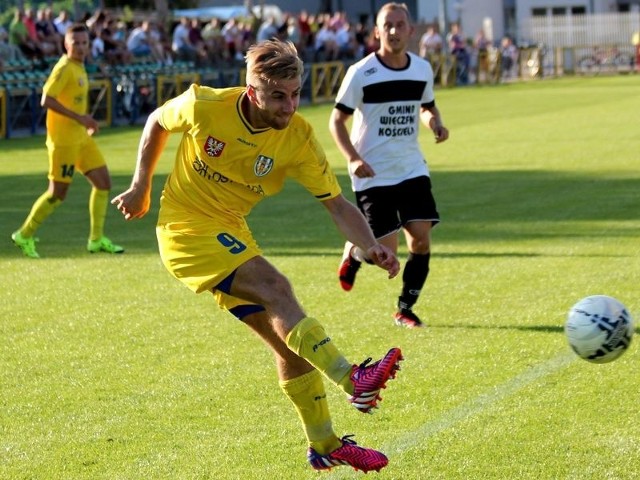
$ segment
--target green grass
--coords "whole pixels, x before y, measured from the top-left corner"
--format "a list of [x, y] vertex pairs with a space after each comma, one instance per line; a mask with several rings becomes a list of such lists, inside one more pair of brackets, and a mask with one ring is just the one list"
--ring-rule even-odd
[[[406, 359], [399, 377], [384, 391], [382, 407], [373, 417], [356, 413], [333, 386], [327, 388], [337, 434], [355, 433], [358, 442], [387, 452], [391, 463], [375, 479], [634, 479], [640, 466], [638, 340], [613, 364], [593, 365], [576, 358], [568, 349], [562, 329], [568, 307], [586, 295], [601, 293], [618, 297], [639, 318], [640, 212], [638, 138], [639, 87], [637, 75], [606, 78], [567, 79], [494, 87], [439, 90], [437, 102], [452, 133], [449, 142], [436, 146], [425, 130], [422, 137], [443, 222], [435, 229], [431, 276], [416, 310], [430, 325], [419, 332], [397, 329], [390, 319], [401, 283], [370, 267], [363, 271], [350, 294], [340, 291], [335, 274], [343, 243], [325, 211], [295, 183], [257, 207], [250, 221], [267, 257], [289, 276], [304, 307], [323, 322], [336, 344], [355, 364], [368, 356], [379, 357], [392, 345], [402, 346]], [[84, 250], [88, 226], [86, 182], [78, 175], [64, 205], [39, 230], [41, 261], [23, 259], [8, 238], [46, 185], [46, 155], [42, 137], [0, 141], [0, 218], [2, 298], [0, 312], [0, 479], [329, 479], [362, 477], [348, 468], [317, 476], [305, 463], [305, 441], [292, 407], [279, 390], [270, 352], [245, 327], [217, 308], [210, 295], [196, 296], [169, 275], [160, 264], [153, 229], [163, 178], [170, 168], [177, 139], [173, 137], [156, 178], [153, 210], [144, 220], [126, 223], [110, 208], [107, 223], [108, 235], [128, 248], [123, 257], [90, 256]], [[97, 138], [110, 163], [115, 194], [129, 185], [140, 127], [103, 130]], [[345, 166], [327, 131], [329, 105], [303, 108], [302, 113], [312, 121], [350, 198]]]

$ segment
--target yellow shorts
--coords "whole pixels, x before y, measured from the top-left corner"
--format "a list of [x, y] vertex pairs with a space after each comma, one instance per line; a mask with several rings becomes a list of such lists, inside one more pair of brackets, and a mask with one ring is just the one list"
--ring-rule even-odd
[[161, 259], [170, 273], [196, 293], [212, 291], [220, 307], [230, 311], [236, 307], [254, 305], [250, 302], [234, 297], [214, 288], [243, 264], [252, 258], [262, 253], [246, 224], [242, 227], [231, 227], [222, 223], [216, 224], [209, 221], [200, 225], [173, 223], [158, 225], [156, 229]]
[[73, 175], [76, 169], [83, 174], [92, 170], [105, 166], [106, 162], [95, 141], [92, 137], [88, 137], [85, 141], [79, 144], [59, 146], [47, 143], [49, 159], [49, 169], [48, 178], [53, 181], [65, 183], [71, 183]]

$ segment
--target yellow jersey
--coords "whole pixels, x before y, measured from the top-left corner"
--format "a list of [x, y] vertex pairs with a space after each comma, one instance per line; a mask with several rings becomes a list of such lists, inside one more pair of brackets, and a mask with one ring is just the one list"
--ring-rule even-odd
[[169, 132], [183, 132], [176, 156], [173, 170], [167, 178], [161, 200], [158, 225], [170, 223], [182, 230], [201, 230], [211, 218], [235, 226], [245, 226], [245, 218], [256, 204], [266, 197], [279, 193], [288, 177], [295, 179], [320, 201], [333, 198], [341, 194], [341, 189], [310, 124], [297, 113], [293, 116], [288, 127], [282, 130], [268, 128], [254, 129], [242, 113], [241, 104], [246, 89], [239, 87], [218, 89], [193, 85], [187, 91], [165, 103], [159, 110], [159, 124]]
[[[43, 94], [54, 98], [67, 108], [78, 114], [83, 115], [87, 113], [88, 105], [88, 99], [89, 79], [83, 64], [71, 59], [64, 54], [54, 67], [43, 87]], [[88, 136], [85, 126], [66, 116], [49, 109], [46, 116], [47, 138], [47, 143], [57, 145], [72, 145], [84, 142]]]

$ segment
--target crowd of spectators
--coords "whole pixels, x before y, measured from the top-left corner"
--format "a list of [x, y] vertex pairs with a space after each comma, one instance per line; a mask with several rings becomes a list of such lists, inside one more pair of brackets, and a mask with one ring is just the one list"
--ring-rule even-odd
[[495, 43], [488, 38], [484, 29], [479, 29], [474, 38], [468, 38], [464, 36], [459, 24], [453, 23], [449, 31], [444, 37], [440, 35], [438, 24], [428, 24], [418, 43], [418, 51], [420, 56], [429, 60], [434, 67], [440, 64], [446, 51], [456, 59], [456, 83], [460, 85], [471, 83], [487, 83], [492, 72], [497, 72], [503, 81], [517, 77], [519, 51], [510, 36], [504, 36], [500, 41]]
[[196, 18], [179, 18], [167, 26], [151, 20], [125, 22], [107, 10], [100, 9], [74, 20], [67, 10], [61, 10], [56, 16], [50, 7], [44, 7], [35, 11], [31, 8], [21, 9], [16, 7], [14, 17], [7, 29], [0, 25], [0, 62], [10, 62], [21, 59], [40, 61], [49, 57], [56, 57], [63, 53], [63, 38], [65, 30], [75, 21], [85, 22], [91, 34], [91, 62], [107, 65], [119, 65], [131, 63], [141, 58], [167, 66], [177, 61], [191, 61], [198, 67], [215, 66], [235, 66], [242, 63], [247, 49], [254, 42], [273, 37], [292, 40], [305, 61], [357, 60], [378, 47], [369, 27], [363, 23], [352, 23], [343, 12], [332, 14], [311, 14], [305, 11], [295, 14], [284, 13], [280, 18], [269, 16], [261, 19], [254, 15], [226, 20], [215, 18], [203, 20]]
[[[55, 15], [51, 7], [43, 7], [37, 10], [16, 8], [8, 30], [0, 26], [0, 64], [25, 59], [44, 62], [46, 58], [57, 57], [63, 53], [63, 36], [67, 28], [76, 21], [84, 22], [89, 29], [92, 40], [90, 62], [102, 67], [129, 64], [141, 60], [161, 65], [170, 65], [178, 61], [192, 62], [196, 67], [232, 67], [242, 65], [246, 50], [254, 42], [274, 37], [292, 40], [304, 61], [317, 62], [340, 60], [355, 61], [378, 49], [378, 44], [368, 21], [353, 22], [344, 12], [312, 14], [304, 10], [295, 14], [285, 13], [280, 16], [266, 15], [262, 19], [253, 14], [246, 17], [231, 18], [225, 21], [218, 18], [203, 19], [182, 17], [166, 24], [147, 19], [127, 23], [110, 11], [101, 9], [87, 13], [79, 19], [73, 19], [68, 11], [62, 10]], [[439, 34], [438, 24], [427, 24], [425, 33], [417, 39], [416, 53], [432, 62], [435, 67], [444, 53], [455, 56], [458, 70], [457, 83], [462, 84], [486, 79], [490, 52], [497, 52], [501, 70], [507, 75], [512, 75], [519, 51], [508, 37], [495, 46], [480, 29], [474, 38], [466, 38], [457, 24], [453, 24], [444, 37]]]
[[0, 53], [2, 60], [15, 60], [23, 58], [35, 59], [42, 59], [48, 56], [61, 54], [63, 50], [62, 37], [54, 24], [53, 11], [49, 7], [40, 9], [35, 12], [31, 7], [23, 10], [16, 8], [14, 15], [8, 30], [1, 26], [0, 31]]

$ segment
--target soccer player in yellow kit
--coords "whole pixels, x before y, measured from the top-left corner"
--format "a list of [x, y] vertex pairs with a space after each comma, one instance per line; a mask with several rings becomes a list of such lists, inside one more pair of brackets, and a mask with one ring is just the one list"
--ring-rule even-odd
[[76, 169], [80, 171], [92, 185], [89, 203], [90, 231], [87, 247], [88, 252], [122, 253], [125, 249], [114, 244], [103, 233], [111, 183], [109, 172], [104, 158], [92, 137], [100, 129], [97, 121], [87, 114], [89, 81], [84, 66], [84, 61], [90, 50], [89, 34], [86, 25], [76, 23], [66, 31], [64, 42], [67, 53], [63, 55], [54, 67], [43, 88], [41, 104], [47, 109], [46, 125], [47, 129], [46, 143], [49, 157], [48, 188], [35, 202], [23, 225], [11, 235], [13, 241], [29, 258], [40, 258], [35, 246], [37, 239], [33, 236], [42, 223], [64, 200]]
[[256, 203], [281, 190], [287, 177], [297, 180], [326, 207], [340, 231], [368, 254], [373, 263], [386, 270], [391, 278], [399, 272], [399, 261], [390, 250], [376, 241], [362, 214], [344, 196], [310, 125], [297, 112], [302, 84], [303, 66], [292, 43], [269, 40], [252, 46], [247, 53], [247, 87], [215, 89], [195, 85], [151, 113], [145, 125], [140, 142], [136, 168], [129, 189], [111, 200], [127, 219], [141, 218], [149, 209], [153, 173], [170, 134], [176, 132], [182, 135], [173, 170], [168, 177], [162, 194], [157, 230], [161, 257], [168, 270], [195, 292], [212, 292], [221, 308], [226, 309], [255, 331], [274, 352], [281, 388], [296, 408], [309, 444], [307, 458], [313, 468], [320, 471], [344, 464], [365, 471], [382, 469], [389, 462], [383, 453], [358, 446], [349, 436], [339, 437], [334, 433], [324, 388], [323, 375], [342, 390], [358, 411], [369, 412], [377, 406], [380, 391], [397, 372], [402, 355], [399, 348], [391, 348], [382, 359], [374, 363], [369, 359], [359, 365], [353, 365], [343, 356], [318, 320], [308, 316], [295, 297], [288, 279], [264, 258], [244, 219]]

